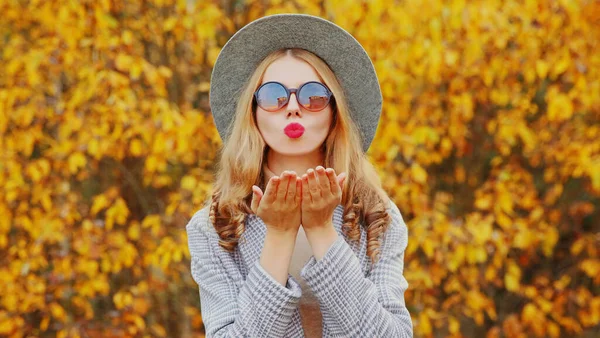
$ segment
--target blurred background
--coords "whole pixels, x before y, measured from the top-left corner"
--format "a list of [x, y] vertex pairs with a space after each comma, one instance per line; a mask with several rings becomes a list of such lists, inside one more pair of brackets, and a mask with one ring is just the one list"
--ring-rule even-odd
[[0, 0], [0, 329], [0, 337], [187, 337], [204, 335], [198, 288], [191, 276], [185, 225], [211, 191], [213, 170], [221, 142], [211, 117], [208, 97], [211, 69], [219, 52], [229, 37], [245, 24], [264, 15], [286, 12], [314, 14], [335, 22], [355, 36], [373, 59], [384, 96], [383, 113], [375, 139], [368, 154], [379, 171], [385, 188], [401, 210], [410, 231], [404, 271], [410, 287], [404, 295], [418, 337], [599, 337], [600, 329], [600, 1], [538, 0], [516, 1], [352, 1], [346, 0], [244, 1], [138, 0], [40, 1]]

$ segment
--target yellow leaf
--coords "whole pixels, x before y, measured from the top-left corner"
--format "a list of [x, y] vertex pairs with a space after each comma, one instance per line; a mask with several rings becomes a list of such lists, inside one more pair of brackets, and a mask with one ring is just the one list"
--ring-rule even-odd
[[129, 55], [123, 53], [119, 53], [115, 61], [116, 68], [122, 71], [128, 71], [129, 69], [133, 63], [133, 59], [134, 58]]
[[49, 305], [50, 311], [53, 317], [57, 319], [59, 321], [64, 322], [66, 318], [66, 313], [63, 308], [62, 306], [55, 302], [54, 302]]
[[128, 306], [132, 304], [133, 300], [133, 298], [131, 294], [127, 292], [117, 292], [113, 297], [113, 301], [117, 309], [121, 309]]
[[508, 215], [513, 215], [513, 200], [511, 194], [507, 192], [503, 192], [505, 193], [500, 193], [498, 196], [498, 203], [502, 210]]
[[190, 175], [187, 175], [183, 177], [181, 181], [181, 187], [186, 190], [191, 191], [192, 191], [196, 188], [197, 184], [197, 181], [195, 177]]
[[474, 244], [482, 245], [492, 238], [493, 228], [491, 221], [491, 217], [486, 217], [485, 219], [480, 221], [475, 224], [475, 227], [470, 227], [474, 240]]
[[159, 227], [161, 223], [161, 220], [159, 215], [147, 215], [142, 222], [142, 228], [157, 227]]
[[136, 315], [134, 315], [134, 323], [139, 330], [144, 330], [146, 326], [144, 321], [140, 316]]
[[71, 154], [68, 159], [68, 161], [69, 171], [73, 174], [77, 173], [78, 170], [86, 165], [87, 162], [85, 157], [82, 153], [78, 152]]
[[543, 237], [542, 248], [544, 253], [546, 257], [550, 257], [555, 246], [558, 241], [559, 237], [559, 235], [558, 231], [555, 227], [551, 227], [547, 229], [546, 233]]
[[142, 314], [146, 314], [150, 307], [149, 303], [143, 298], [135, 298], [133, 302], [133, 308], [136, 313]]
[[177, 17], [172, 17], [174, 16], [170, 17], [163, 23], [163, 30], [166, 32], [173, 30], [177, 23]]
[[90, 209], [91, 216], [96, 216], [97, 213], [108, 206], [109, 202], [107, 198], [104, 194], [103, 194], [96, 196], [93, 201], [92, 204], [91, 211]]
[[559, 280], [555, 281], [554, 282], [554, 287], [558, 290], [562, 290], [571, 283], [571, 276], [564, 274]]
[[448, 263], [448, 269], [451, 271], [456, 271], [457, 269], [464, 261], [466, 254], [465, 246], [462, 244], [458, 244], [456, 248], [452, 254]]
[[585, 237], [581, 237], [575, 241], [571, 246], [570, 250], [572, 255], [575, 256], [579, 254], [583, 249], [586, 243], [586, 239]]
[[131, 31], [129, 30], [125, 30], [122, 34], [121, 38], [122, 38], [123, 43], [127, 45], [131, 45], [133, 41], [133, 35]]
[[513, 246], [517, 248], [523, 249], [527, 248], [531, 245], [533, 240], [532, 236], [533, 234], [526, 228], [520, 228], [515, 236], [513, 240]]
[[166, 331], [163, 326], [162, 326], [159, 324], [153, 324], [151, 327], [152, 332], [157, 336], [160, 337], [166, 337]]
[[100, 153], [99, 155], [99, 142], [96, 138], [92, 138], [89, 142], [87, 146], [87, 150], [88, 154], [92, 156], [96, 159], [100, 159], [101, 155]]
[[422, 311], [419, 315], [419, 324], [420, 332], [425, 335], [428, 335], [432, 333], [432, 326], [428, 315], [428, 311]]
[[539, 78], [542, 79], [546, 78], [548, 71], [549, 68], [548, 63], [541, 59], [538, 59], [536, 62], [536, 70]]
[[559, 93], [550, 99], [548, 105], [547, 111], [548, 119], [551, 121], [562, 121], [570, 119], [573, 113], [573, 105], [571, 100], [568, 96]]
[[145, 164], [145, 168], [149, 173], [153, 173], [154, 172], [158, 169], [162, 167], [162, 162], [157, 156], [151, 155], [146, 158]]
[[549, 321], [547, 322], [548, 328], [548, 333], [550, 337], [560, 337], [560, 326], [557, 324], [551, 321]]
[[535, 299], [535, 300], [538, 305], [544, 313], [548, 314], [552, 309], [553, 303], [543, 298], [539, 297]]
[[592, 183], [592, 189], [597, 192], [600, 192], [600, 164], [595, 164], [597, 165], [591, 165], [587, 168], [589, 168], [588, 174], [589, 172], [590, 176]]
[[140, 236], [140, 227], [138, 223], [134, 223], [130, 225], [128, 229], [128, 237], [132, 240], [138, 240]]
[[50, 321], [50, 317], [48, 316], [44, 316], [41, 322], [40, 326], [40, 330], [43, 332], [45, 332], [47, 329]]
[[469, 264], [474, 264], [483, 258], [483, 259], [487, 258], [487, 255], [484, 251], [483, 256], [479, 249], [482, 247], [472, 247], [474, 246], [469, 245], [467, 252], [467, 260]]
[[209, 92], [210, 88], [210, 82], [206, 81], [202, 81], [198, 86], [198, 91], [203, 92]]
[[425, 239], [422, 244], [422, 248], [424, 252], [427, 256], [429, 258], [431, 258], [433, 255], [434, 250], [433, 241], [429, 239]]
[[566, 71], [569, 67], [571, 63], [571, 59], [569, 50], [567, 48], [566, 50], [562, 49], [565, 51], [560, 54], [562, 54], [559, 60], [554, 64], [552, 69], [551, 71], [551, 75], [552, 79], [554, 79], [559, 75]]
[[479, 209], [485, 210], [489, 210], [492, 204], [492, 199], [490, 195], [483, 195], [479, 197], [478, 197], [475, 202], [475, 206]]
[[513, 222], [511, 218], [507, 217], [504, 213], [500, 211], [495, 214], [496, 218], [496, 222], [497, 222], [499, 226], [506, 230], [508, 230], [512, 228]]
[[449, 318], [449, 329], [450, 333], [455, 334], [460, 330], [460, 323], [455, 317], [451, 316]]
[[411, 167], [411, 174], [415, 181], [419, 183], [423, 184], [426, 182], [427, 178], [427, 173], [418, 163], [414, 163]]
[[133, 62], [132, 64], [129, 72], [131, 79], [136, 80], [139, 78], [142, 72], [143, 68], [141, 63], [137, 62]]
[[134, 156], [138, 156], [142, 155], [142, 150], [143, 146], [141, 140], [137, 139], [133, 139], [130, 143], [130, 153]]
[[158, 69], [158, 73], [162, 75], [165, 78], [171, 78], [172, 76], [172, 72], [169, 68], [164, 66], [160, 66]]
[[59, 338], [66, 338], [68, 335], [68, 330], [66, 329], [61, 329], [58, 333], [56, 337]]
[[533, 322], [537, 319], [539, 310], [533, 303], [529, 303], [524, 306], [522, 313], [522, 317], [524, 322], [528, 323], [532, 323]]
[[580, 269], [586, 273], [589, 277], [594, 278], [600, 275], [600, 260], [596, 259], [586, 259], [579, 263], [579, 265]]
[[535, 148], [537, 145], [537, 139], [535, 133], [530, 130], [525, 124], [521, 123], [520, 125], [519, 123], [518, 129], [519, 135], [525, 146], [527, 150]]
[[521, 273], [520, 269], [514, 262], [510, 262], [508, 265], [508, 272], [505, 274], [504, 279], [505, 286], [507, 290], [514, 292], [518, 290], [520, 286], [520, 281]]
[[497, 315], [494, 304], [490, 302], [491, 304], [487, 306], [486, 306], [485, 310], [488, 315], [491, 319], [495, 321], [497, 319]]

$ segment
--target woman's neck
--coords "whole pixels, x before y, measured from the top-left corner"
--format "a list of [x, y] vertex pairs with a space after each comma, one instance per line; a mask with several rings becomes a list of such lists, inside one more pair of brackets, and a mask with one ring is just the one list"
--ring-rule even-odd
[[313, 169], [320, 165], [323, 166], [323, 155], [321, 152], [317, 151], [311, 154], [306, 154], [299, 156], [293, 156], [283, 155], [275, 153], [270, 149], [267, 154], [266, 163], [262, 164], [267, 180], [273, 175], [280, 176], [285, 171], [293, 171], [300, 177], [307, 172], [308, 169], [313, 168]]

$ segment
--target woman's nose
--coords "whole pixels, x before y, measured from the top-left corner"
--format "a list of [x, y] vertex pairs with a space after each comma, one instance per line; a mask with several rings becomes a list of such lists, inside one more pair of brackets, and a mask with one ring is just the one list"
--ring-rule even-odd
[[299, 104], [297, 100], [296, 93], [291, 93], [289, 101], [286, 107], [286, 110], [289, 112], [300, 112]]

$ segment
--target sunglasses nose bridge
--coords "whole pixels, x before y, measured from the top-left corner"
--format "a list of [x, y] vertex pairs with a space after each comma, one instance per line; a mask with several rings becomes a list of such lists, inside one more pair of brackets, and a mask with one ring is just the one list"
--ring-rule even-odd
[[[287, 108], [288, 110], [292, 110], [299, 111], [299, 103], [297, 94], [298, 90], [295, 88], [290, 88], [292, 89], [288, 89], [290, 94], [289, 97], [287, 104]], [[294, 100], [292, 100], [292, 95], [294, 96]]]

